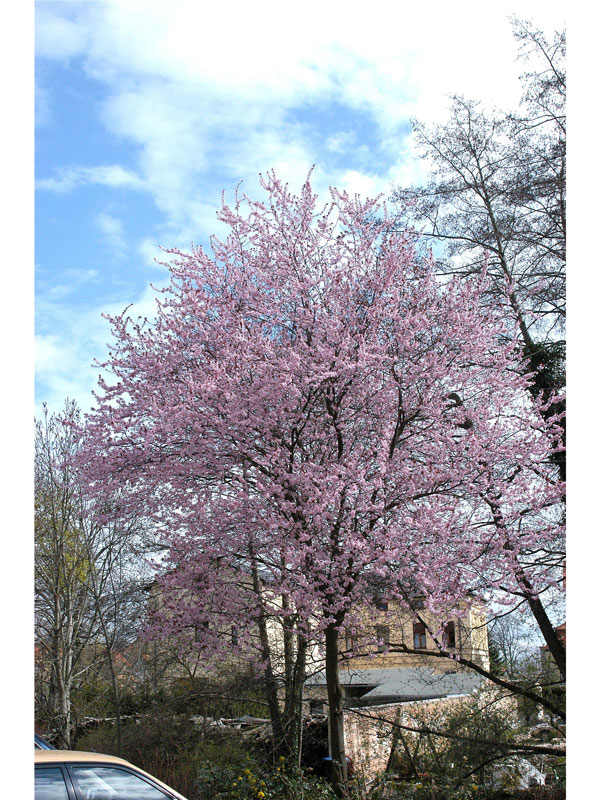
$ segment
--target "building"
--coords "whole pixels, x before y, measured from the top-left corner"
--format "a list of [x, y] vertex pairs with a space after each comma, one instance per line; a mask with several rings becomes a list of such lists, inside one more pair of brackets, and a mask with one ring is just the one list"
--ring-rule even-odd
[[[561, 674], [555, 661], [547, 645], [545, 645], [540, 647], [540, 658], [542, 671], [559, 682], [564, 682], [564, 678]], [[566, 650], [566, 622], [555, 628], [556, 633]]]
[[[340, 681], [347, 706], [437, 698], [474, 691], [482, 682], [481, 676], [469, 669], [462, 661], [470, 661], [488, 671], [490, 664], [485, 611], [464, 601], [455, 613], [437, 617], [427, 610], [422, 597], [417, 596], [411, 600], [413, 609], [409, 610], [395, 601], [377, 599], [375, 616], [359, 615], [359, 622], [345, 630], [340, 655]], [[322, 711], [327, 698], [324, 673], [315, 664], [306, 682], [304, 696], [306, 710], [315, 713]]]

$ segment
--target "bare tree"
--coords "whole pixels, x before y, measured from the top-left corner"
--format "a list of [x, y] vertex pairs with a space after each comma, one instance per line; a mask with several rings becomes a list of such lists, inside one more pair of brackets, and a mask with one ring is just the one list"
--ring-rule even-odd
[[56, 732], [59, 745], [72, 747], [77, 734], [76, 725], [79, 709], [74, 697], [87, 681], [96, 680], [95, 701], [102, 702], [100, 686], [108, 686], [107, 696], [116, 716], [117, 750], [121, 750], [121, 696], [116, 661], [135, 637], [145, 600], [141, 588], [143, 572], [140, 556], [149, 545], [137, 520], [114, 522], [115, 498], [94, 507], [86, 498], [73, 463], [81, 443], [80, 414], [76, 403], [67, 401], [61, 414], [49, 415], [46, 408], [42, 419], [36, 422], [35, 447], [35, 528], [36, 688], [37, 711]]
[[491, 621], [488, 627], [490, 641], [496, 649], [499, 658], [508, 678], [512, 680], [518, 678], [520, 665], [531, 648], [531, 632], [523, 623], [519, 624], [519, 620], [515, 619], [514, 613], [497, 617]]
[[[415, 121], [416, 139], [422, 153], [434, 164], [431, 179], [425, 187], [396, 188], [393, 197], [400, 204], [399, 223], [414, 223], [428, 246], [432, 245], [440, 273], [466, 275], [486, 269], [490, 280], [489, 299], [504, 306], [507, 314], [518, 322], [524, 356], [524, 371], [536, 373], [531, 392], [547, 399], [564, 384], [564, 350], [566, 233], [565, 168], [566, 138], [565, 105], [565, 33], [556, 33], [551, 43], [530, 23], [513, 19], [513, 31], [529, 70], [522, 75], [523, 94], [520, 108], [512, 113], [484, 111], [480, 103], [453, 95], [448, 122], [431, 128]], [[562, 403], [548, 405], [547, 418], [565, 409]], [[562, 480], [565, 476], [565, 461], [562, 452], [556, 455]]]
[[69, 461], [78, 448], [78, 435], [70, 423], [77, 421], [79, 411], [74, 403], [66, 402], [63, 414], [50, 416], [45, 408], [43, 419], [36, 423], [35, 448], [35, 578], [36, 646], [38, 651], [39, 683], [38, 705], [57, 732], [60, 744], [68, 748], [72, 743], [72, 690], [91, 666], [85, 659], [86, 649], [95, 630], [96, 616], [87, 583], [90, 566], [89, 553], [81, 527], [82, 498]]
[[124, 655], [134, 642], [139, 630], [141, 617], [145, 610], [145, 598], [142, 579], [136, 557], [139, 525], [134, 521], [128, 524], [112, 522], [101, 526], [90, 522], [88, 526], [89, 535], [86, 540], [90, 561], [94, 566], [88, 571], [87, 586], [93, 604], [97, 622], [97, 633], [96, 640], [101, 647], [102, 658], [101, 663], [108, 674], [109, 698], [115, 714], [116, 744], [117, 755], [122, 755], [122, 724], [121, 713], [122, 691], [122, 678], [119, 674], [119, 661], [126, 661]]
[[[553, 456], [559, 481], [566, 479], [566, 420], [564, 399], [555, 399], [564, 387], [564, 355], [566, 228], [565, 177], [566, 126], [565, 107], [565, 32], [556, 32], [550, 42], [532, 23], [512, 19], [513, 31], [527, 69], [521, 76], [523, 92], [520, 106], [516, 111], [488, 113], [479, 102], [453, 95], [448, 121], [433, 128], [414, 122], [417, 144], [434, 167], [428, 184], [421, 187], [397, 188], [393, 195], [399, 206], [398, 225], [412, 224], [422, 232], [422, 242], [432, 251], [439, 274], [468, 276], [486, 269], [489, 281], [488, 300], [503, 307], [507, 316], [518, 323], [524, 372], [534, 375], [529, 391], [546, 402], [545, 421], [560, 418], [560, 440]], [[521, 592], [503, 598], [515, 610], [526, 602], [563, 676], [566, 668], [565, 646], [549, 616], [565, 561], [564, 537], [558, 525], [556, 541], [543, 550], [528, 551], [521, 547], [518, 529], [511, 545], [521, 573]], [[541, 595], [531, 591], [529, 576], [543, 571], [548, 575], [547, 590]], [[505, 528], [491, 493], [488, 500], [499, 533]], [[482, 590], [491, 577], [483, 571], [477, 588]], [[530, 685], [527, 690], [547, 701]], [[522, 683], [511, 681], [519, 691]], [[553, 511], [564, 516], [564, 508]]]

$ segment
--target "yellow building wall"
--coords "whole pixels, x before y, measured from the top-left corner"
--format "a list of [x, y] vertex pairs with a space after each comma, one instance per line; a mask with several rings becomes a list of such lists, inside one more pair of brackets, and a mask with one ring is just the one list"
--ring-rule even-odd
[[[412, 613], [391, 600], [386, 611], [380, 610], [373, 616], [365, 617], [358, 626], [346, 629], [346, 635], [342, 640], [342, 668], [361, 669], [370, 669], [427, 666], [437, 671], [455, 670], [460, 662], [446, 657], [435, 656], [441, 652], [435, 640], [442, 642], [444, 624], [449, 622], [454, 623], [455, 646], [445, 648], [448, 652], [472, 661], [485, 668], [489, 669], [489, 655], [485, 612], [481, 609], [463, 603], [459, 614], [436, 617], [424, 608]], [[411, 650], [415, 648], [413, 624], [421, 621], [425, 624], [425, 649], [431, 655], [394, 651], [395, 647], [399, 649], [404, 646]], [[361, 644], [367, 639], [384, 634], [386, 627], [389, 631], [385, 637], [390, 646], [389, 650], [382, 644]]]

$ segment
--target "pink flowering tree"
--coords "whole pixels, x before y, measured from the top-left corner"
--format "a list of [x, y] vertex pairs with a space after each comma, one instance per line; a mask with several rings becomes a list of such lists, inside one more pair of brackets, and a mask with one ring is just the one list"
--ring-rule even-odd
[[[128, 487], [121, 511], [145, 509], [172, 546], [172, 567], [180, 567], [177, 592], [186, 586], [197, 601], [179, 604], [181, 626], [188, 626], [219, 598], [223, 624], [248, 618], [247, 632], [263, 617], [277, 616], [296, 643], [311, 636], [323, 643], [335, 786], [342, 794], [346, 776], [338, 663], [341, 631], [358, 609], [373, 605], [372, 581], [383, 582], [398, 599], [407, 598], [407, 587], [418, 585], [432, 610], [454, 608], [467, 591], [494, 585], [508, 592], [528, 591], [533, 601], [554, 576], [542, 563], [529, 568], [521, 555], [543, 548], [558, 532], [550, 511], [563, 490], [548, 462], [558, 425], [545, 422], [527, 390], [512, 330], [479, 301], [486, 281], [449, 280], [440, 285], [430, 265], [416, 257], [412, 235], [392, 233], [384, 205], [331, 189], [330, 201], [320, 209], [308, 179], [297, 197], [272, 174], [263, 179], [264, 202], [237, 196], [233, 208], [224, 204], [218, 217], [230, 229], [226, 240], [211, 240], [212, 253], [195, 247], [190, 254], [171, 250], [171, 285], [158, 293], [156, 321], [134, 320], [125, 313], [112, 319], [114, 341], [106, 366], [115, 381], [102, 383], [97, 406], [89, 416], [84, 466], [91, 491]], [[218, 580], [217, 564], [256, 578], [253, 596]], [[267, 670], [272, 667], [263, 648], [260, 661]]]

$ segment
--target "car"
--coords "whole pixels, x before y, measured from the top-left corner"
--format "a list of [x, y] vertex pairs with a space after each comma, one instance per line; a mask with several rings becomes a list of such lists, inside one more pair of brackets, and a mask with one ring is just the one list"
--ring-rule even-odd
[[39, 735], [34, 733], [34, 749], [41, 750], [50, 750], [55, 749], [53, 745], [48, 742], [42, 737]]
[[187, 800], [182, 795], [159, 780], [121, 758], [91, 752], [58, 750], [34, 750], [35, 766], [35, 800]]

